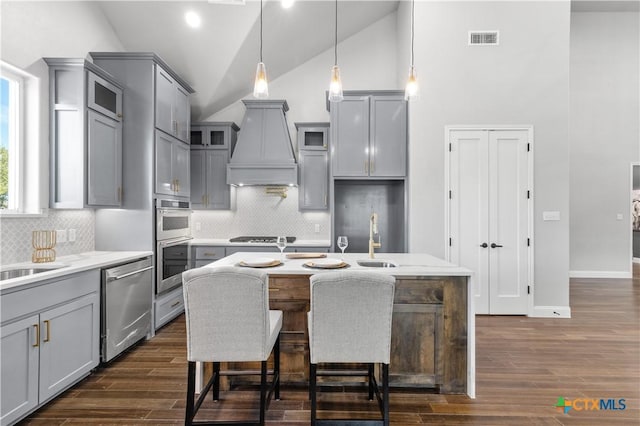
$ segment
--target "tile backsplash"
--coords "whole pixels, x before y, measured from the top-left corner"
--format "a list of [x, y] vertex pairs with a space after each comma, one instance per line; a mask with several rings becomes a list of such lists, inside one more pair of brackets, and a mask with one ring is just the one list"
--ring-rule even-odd
[[9, 264], [19, 262], [30, 261], [33, 252], [32, 241], [32, 230], [63, 230], [76, 229], [76, 242], [58, 242], [55, 248], [56, 256], [62, 256], [95, 250], [95, 219], [93, 210], [87, 209], [85, 210], [48, 210], [46, 217], [4, 218], [0, 218], [0, 264]]
[[[269, 195], [265, 193], [265, 187], [257, 186], [236, 188], [236, 209], [227, 211], [194, 211], [192, 219], [192, 234], [194, 238], [230, 238], [243, 235], [269, 235], [274, 236], [281, 235], [294, 236], [298, 239], [311, 240], [330, 240], [330, 215], [328, 211], [310, 212], [299, 212], [298, 207], [298, 187], [287, 188], [287, 198], [282, 198], [276, 195]], [[315, 232], [317, 224], [320, 232]]]

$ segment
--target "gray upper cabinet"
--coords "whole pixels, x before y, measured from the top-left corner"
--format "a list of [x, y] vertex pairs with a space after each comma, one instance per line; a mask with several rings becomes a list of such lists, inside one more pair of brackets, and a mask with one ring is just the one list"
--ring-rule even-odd
[[190, 109], [189, 92], [182, 87], [171, 75], [160, 66], [156, 64], [156, 73], [155, 77], [156, 81], [156, 100], [155, 107], [156, 117], [155, 126], [162, 131], [175, 137], [180, 140], [188, 143], [190, 134]]
[[357, 92], [346, 92], [342, 102], [330, 104], [332, 160], [332, 176], [337, 177], [373, 177], [386, 178], [405, 177], [407, 173], [407, 104], [400, 92]]
[[297, 130], [297, 142], [299, 153], [299, 210], [327, 210], [329, 206], [328, 202], [329, 172], [328, 155], [329, 123], [308, 123], [295, 123]]
[[216, 123], [201, 122], [193, 125], [191, 131], [191, 204], [193, 209], [227, 210], [232, 208], [232, 193], [231, 186], [226, 183], [228, 163], [237, 139], [238, 126], [234, 122]]
[[49, 66], [50, 90], [50, 208], [121, 207], [122, 193], [122, 104], [123, 88], [115, 79], [100, 68], [82, 59], [44, 58]]
[[188, 145], [173, 137], [160, 132], [156, 132], [156, 143], [155, 163], [156, 175], [155, 190], [156, 194], [183, 197], [190, 197], [190, 177], [189, 168], [190, 158]]

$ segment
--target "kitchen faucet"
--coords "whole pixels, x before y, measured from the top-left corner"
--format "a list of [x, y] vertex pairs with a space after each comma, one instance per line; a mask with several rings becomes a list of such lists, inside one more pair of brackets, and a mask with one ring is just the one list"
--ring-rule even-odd
[[[377, 225], [377, 213], [372, 213], [370, 217], [370, 226], [369, 249], [369, 258], [374, 259], [374, 248], [381, 248], [380, 236], [378, 232]], [[374, 234], [378, 234], [378, 242], [374, 242]]]

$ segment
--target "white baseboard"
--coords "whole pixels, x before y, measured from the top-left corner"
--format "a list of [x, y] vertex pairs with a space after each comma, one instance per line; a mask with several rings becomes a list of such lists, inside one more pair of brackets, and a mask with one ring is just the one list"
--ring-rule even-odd
[[568, 306], [534, 306], [533, 312], [529, 317], [554, 318], [571, 318], [571, 308]]
[[632, 271], [569, 271], [569, 278], [604, 278], [625, 279], [632, 278]]

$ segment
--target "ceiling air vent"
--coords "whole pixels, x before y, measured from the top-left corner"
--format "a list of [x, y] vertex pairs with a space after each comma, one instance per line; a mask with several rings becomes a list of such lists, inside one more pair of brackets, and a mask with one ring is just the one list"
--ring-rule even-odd
[[499, 31], [469, 31], [469, 45], [499, 45]]

